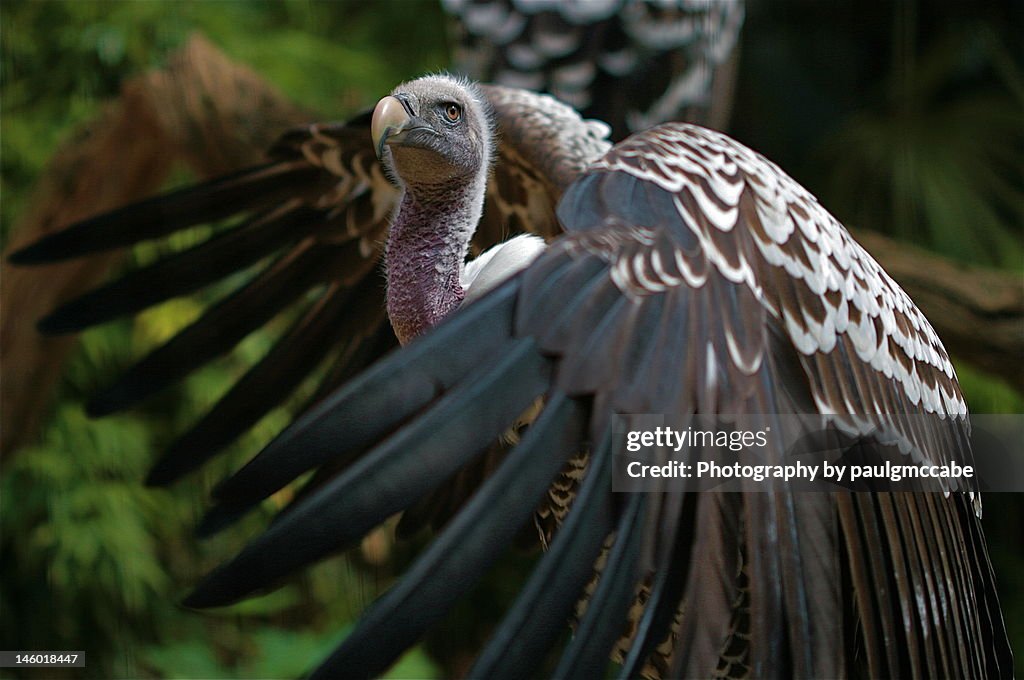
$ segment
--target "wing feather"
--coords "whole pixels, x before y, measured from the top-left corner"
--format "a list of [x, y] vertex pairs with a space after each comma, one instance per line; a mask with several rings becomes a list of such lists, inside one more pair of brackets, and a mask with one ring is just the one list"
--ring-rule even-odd
[[202, 316], [134, 365], [112, 384], [92, 397], [88, 406], [91, 416], [101, 416], [123, 409], [185, 376], [217, 357], [227, 352], [251, 332], [268, 322], [297, 298], [319, 282], [322, 272], [319, 265], [327, 253], [318, 249], [300, 248], [282, 257], [242, 287], [206, 310]]
[[[257, 364], [252, 367], [199, 422], [173, 442], [151, 470], [146, 482], [159, 485], [165, 484], [196, 468], [251, 427], [273, 408], [283, 403], [296, 387], [317, 368], [329, 354], [347, 355], [350, 361], [365, 363], [367, 356], [358, 351], [385, 321], [379, 283], [368, 277], [352, 290], [335, 283], [321, 296]], [[362, 365], [356, 362], [354, 370]]]

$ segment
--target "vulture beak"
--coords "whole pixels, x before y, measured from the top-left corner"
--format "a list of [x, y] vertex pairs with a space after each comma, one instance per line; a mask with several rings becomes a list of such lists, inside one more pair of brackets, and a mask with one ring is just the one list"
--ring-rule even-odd
[[406, 104], [396, 97], [388, 95], [379, 101], [374, 110], [371, 123], [371, 135], [378, 160], [382, 157], [385, 145], [389, 139], [396, 136], [410, 128], [413, 118]]

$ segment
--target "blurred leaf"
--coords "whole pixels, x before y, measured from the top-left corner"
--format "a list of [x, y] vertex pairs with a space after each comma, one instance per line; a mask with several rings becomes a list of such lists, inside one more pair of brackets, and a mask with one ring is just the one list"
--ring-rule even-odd
[[178, 641], [170, 641], [144, 648], [141, 655], [143, 663], [157, 671], [160, 677], [193, 678], [210, 678], [235, 677], [230, 669], [220, 664], [208, 643], [201, 639], [190, 639]]
[[234, 617], [241, 616], [259, 616], [282, 611], [295, 606], [300, 603], [302, 595], [295, 586], [286, 586], [268, 594], [244, 600], [228, 607], [222, 607], [209, 610], [208, 614], [212, 616]]
[[[979, 41], [977, 31], [966, 31], [935, 42], [926, 53], [891, 74], [899, 83], [886, 105], [865, 110], [848, 118], [819, 153], [819, 169], [829, 177], [824, 201], [850, 225], [884, 231], [929, 247], [945, 255], [965, 261], [1021, 268], [1024, 253], [1024, 107], [1020, 98], [1004, 87], [956, 87], [964, 61], [981, 60], [992, 69], [997, 53], [990, 39]], [[1007, 59], [1000, 59], [998, 65], [1003, 81], [1019, 84], [1020, 74]]]

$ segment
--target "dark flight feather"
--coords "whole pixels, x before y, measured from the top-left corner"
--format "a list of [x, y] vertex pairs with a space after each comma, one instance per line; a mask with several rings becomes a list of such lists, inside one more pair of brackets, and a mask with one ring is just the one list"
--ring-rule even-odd
[[609, 663], [610, 650], [622, 632], [623, 620], [633, 598], [638, 576], [638, 567], [643, 536], [642, 526], [649, 499], [648, 494], [638, 493], [626, 495], [615, 532], [615, 537], [594, 592], [586, 601], [586, 610], [570, 643], [563, 654], [554, 673], [554, 677], [583, 679], [601, 677]]
[[68, 333], [140, 311], [162, 301], [190, 293], [257, 262], [268, 255], [326, 225], [320, 211], [286, 206], [258, 216], [246, 225], [221, 233], [190, 249], [177, 253], [148, 266], [130, 272], [118, 280], [85, 294], [62, 306], [39, 322], [39, 330], [46, 334]]
[[319, 171], [303, 161], [293, 159], [288, 161], [271, 162], [127, 206], [75, 224], [49, 235], [7, 257], [12, 264], [33, 265], [60, 261], [121, 247], [164, 236], [194, 225], [221, 219], [243, 211], [257, 210], [291, 198], [298, 192], [308, 191], [311, 183], [317, 179]]
[[508, 545], [521, 525], [526, 522], [547, 487], [566, 459], [566, 452], [577, 450], [582, 435], [586, 406], [558, 394], [551, 394], [544, 411], [492, 478], [488, 479], [463, 510], [430, 546], [398, 584], [371, 606], [353, 632], [312, 677], [329, 678], [358, 667], [360, 675], [372, 677], [386, 670], [404, 650], [415, 643], [429, 625], [439, 619], [457, 597], [468, 589]]
[[114, 383], [92, 397], [88, 405], [90, 416], [99, 417], [124, 409], [184, 377], [210, 361], [228, 352], [250, 333], [268, 322], [312, 287], [323, 280], [328, 257], [334, 254], [331, 249], [300, 248], [275, 262], [241, 288], [212, 306], [198, 319], [130, 368]]
[[[508, 318], [515, 301], [515, 284], [503, 287], [474, 306], [473, 314], [462, 315], [441, 325], [436, 332], [380, 362], [333, 394], [317, 403], [245, 466], [215, 489], [214, 496], [220, 501], [237, 503], [261, 500], [308, 470], [333, 458], [341, 446], [356, 452], [378, 441], [433, 400], [464, 379], [478, 365], [501, 356], [509, 347], [510, 323]], [[472, 336], [465, 334], [466, 327], [475, 325], [483, 332]], [[386, 412], [386, 421], [379, 417]]]
[[592, 565], [605, 539], [614, 529], [612, 499], [607, 490], [611, 483], [611, 441], [606, 436], [592, 455], [592, 463], [574, 501], [574, 507], [516, 601], [476, 660], [469, 677], [507, 678], [513, 680], [537, 673], [545, 655], [563, 631], [580, 592], [593, 574]]
[[[166, 484], [195, 469], [249, 428], [273, 408], [281, 404], [302, 381], [343, 341], [360, 343], [362, 328], [372, 329], [383, 321], [379, 292], [379, 284], [368, 276], [363, 283], [351, 290], [336, 285], [305, 313], [258, 363], [253, 366], [210, 411], [190, 430], [175, 441], [151, 469], [147, 483], [158, 485]], [[355, 308], [352, 297], [360, 307]]]
[[[203, 583], [189, 600], [190, 606], [206, 606], [233, 601], [291, 571], [348, 544], [449, 477], [461, 465], [480, 452], [524, 411], [543, 389], [550, 366], [533, 349], [529, 341], [522, 342], [486, 375], [444, 397], [435, 407], [409, 423], [276, 524], [229, 565]], [[485, 412], [475, 409], [476, 428], [466, 429], [456, 417], [472, 404], [479, 403], [498, 383], [509, 389], [506, 402], [491, 403]], [[339, 457], [345, 453], [344, 443], [336, 442]], [[266, 560], [266, 554], [277, 554], [276, 560]], [[238, 571], [248, 575], [238, 579]]]

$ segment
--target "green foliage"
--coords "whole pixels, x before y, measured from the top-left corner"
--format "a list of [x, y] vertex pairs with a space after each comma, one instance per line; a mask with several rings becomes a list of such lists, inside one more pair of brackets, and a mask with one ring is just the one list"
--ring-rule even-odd
[[954, 356], [954, 361], [957, 368], [957, 377], [961, 387], [968, 400], [968, 407], [972, 413], [995, 414], [1024, 414], [1024, 396], [1019, 393], [1004, 383], [982, 373], [965, 363], [956, 362]]
[[[886, 105], [867, 108], [848, 117], [821, 150], [819, 170], [829, 179], [825, 193], [831, 208], [851, 224], [880, 229], [963, 261], [1021, 268], [1024, 257], [1024, 77], [994, 33], [982, 26], [935, 41], [922, 55], [897, 59], [889, 81]], [[983, 85], [973, 82], [981, 71], [992, 75]]]
[[[42, 444], [22, 454], [2, 480], [3, 520], [7, 527], [1, 543], [5, 557], [3, 640], [9, 644], [16, 640], [29, 642], [37, 632], [58, 634], [52, 648], [77, 649], [76, 644], [102, 645], [102, 637], [124, 625], [146, 627], [158, 596], [168, 590], [168, 576], [157, 558], [157, 547], [168, 525], [161, 507], [164, 493], [142, 489], [137, 482], [147, 465], [150, 437], [144, 425], [121, 417], [90, 424], [78, 407], [62, 406]], [[17, 574], [9, 573], [11, 554], [18, 554]], [[28, 579], [37, 586], [27, 599], [23, 579]], [[7, 606], [26, 615], [17, 617], [7, 616]], [[82, 580], [89, 581], [89, 589], [78, 588]], [[45, 618], [32, 612], [48, 612]]]

